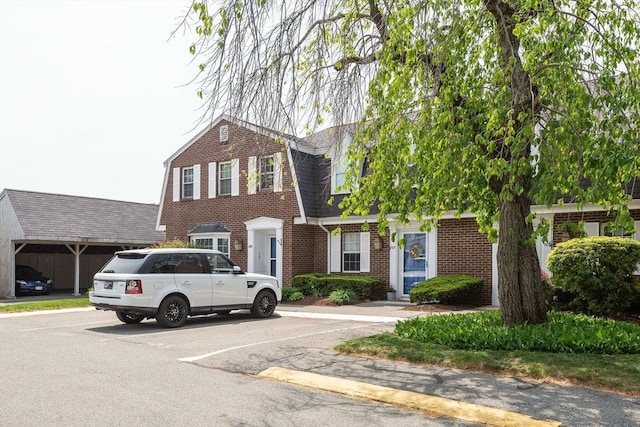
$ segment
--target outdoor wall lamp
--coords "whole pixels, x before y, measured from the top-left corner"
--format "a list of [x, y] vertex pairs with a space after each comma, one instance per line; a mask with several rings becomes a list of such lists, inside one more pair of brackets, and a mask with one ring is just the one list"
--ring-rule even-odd
[[236, 251], [241, 251], [243, 247], [242, 240], [243, 239], [236, 239], [234, 242], [234, 247]]
[[374, 247], [376, 250], [380, 250], [382, 247], [382, 242], [379, 236], [374, 239]]

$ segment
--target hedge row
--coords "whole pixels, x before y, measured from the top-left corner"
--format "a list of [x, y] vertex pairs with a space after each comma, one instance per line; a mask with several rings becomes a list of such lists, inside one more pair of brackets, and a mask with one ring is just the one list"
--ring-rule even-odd
[[311, 273], [294, 276], [293, 280], [293, 286], [299, 289], [303, 294], [326, 297], [332, 292], [338, 290], [352, 291], [361, 300], [378, 300], [383, 298], [386, 292], [387, 286], [386, 282], [382, 279], [374, 276], [346, 275], [338, 275], [323, 273]]
[[435, 301], [446, 304], [451, 304], [460, 303], [463, 298], [479, 288], [483, 286], [484, 281], [480, 278], [467, 275], [442, 275], [417, 283], [415, 287], [409, 291], [410, 302], [421, 303], [426, 303]]

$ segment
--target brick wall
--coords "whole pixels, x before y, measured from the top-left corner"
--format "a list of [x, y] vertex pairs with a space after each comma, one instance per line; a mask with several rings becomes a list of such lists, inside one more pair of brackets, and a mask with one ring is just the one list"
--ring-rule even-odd
[[[370, 223], [369, 231], [370, 235], [370, 245], [369, 249], [370, 257], [370, 272], [360, 273], [341, 273], [347, 275], [356, 274], [380, 277], [387, 283], [389, 278], [389, 267], [390, 263], [389, 256], [389, 240], [388, 236], [379, 236], [376, 223]], [[362, 224], [349, 224], [340, 226], [342, 233], [355, 233], [362, 232]], [[324, 265], [324, 271], [327, 271], [327, 240], [326, 233], [324, 232], [324, 237], [322, 245]], [[374, 241], [379, 237], [382, 244], [381, 249], [377, 250], [374, 246]], [[328, 231], [332, 231], [338, 227], [328, 227]]]
[[[575, 212], [573, 213], [567, 213], [555, 214], [553, 222], [553, 243], [557, 243], [569, 240], [580, 236], [580, 232], [570, 225], [576, 225], [580, 222], [591, 223], [595, 223], [604, 224], [610, 222], [613, 218], [604, 212]], [[640, 210], [631, 210], [630, 212], [633, 219], [636, 221], [640, 221]]]
[[[163, 196], [163, 208], [160, 224], [166, 225], [166, 239], [187, 240], [187, 232], [198, 224], [213, 222], [218, 222], [231, 230], [230, 252], [232, 259], [243, 268], [247, 268], [247, 234], [244, 222], [261, 216], [283, 219], [284, 281], [291, 277], [290, 272], [294, 262], [291, 241], [293, 226], [293, 218], [300, 216], [288, 160], [282, 143], [226, 121], [221, 121], [191, 145], [168, 165], [169, 173], [166, 192]], [[283, 192], [274, 192], [270, 190], [259, 191], [255, 194], [247, 194], [247, 184], [248, 156], [270, 155], [277, 152], [283, 152], [282, 178]], [[240, 171], [239, 184], [240, 194], [236, 196], [218, 196], [212, 199], [208, 199], [208, 163], [229, 161], [235, 158], [239, 159]], [[183, 200], [173, 203], [173, 168], [189, 167], [196, 164], [201, 164], [201, 192], [199, 200]], [[223, 125], [229, 125], [229, 141], [221, 144], [219, 137], [219, 128]], [[236, 251], [233, 245], [234, 240], [239, 238], [244, 242], [242, 251]]]
[[487, 239], [486, 235], [479, 233], [476, 221], [472, 218], [441, 220], [438, 228], [437, 259], [437, 270], [439, 276], [449, 274], [466, 274], [484, 279], [484, 286], [481, 291], [469, 299], [469, 303], [482, 304], [491, 304], [492, 284], [492, 245]]

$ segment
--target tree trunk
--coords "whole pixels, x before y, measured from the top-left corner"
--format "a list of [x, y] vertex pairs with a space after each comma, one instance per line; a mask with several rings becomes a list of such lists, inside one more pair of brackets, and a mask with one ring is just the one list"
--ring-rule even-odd
[[543, 286], [537, 253], [534, 245], [530, 240], [533, 230], [532, 224], [526, 223], [526, 218], [530, 211], [530, 204], [525, 195], [512, 201], [505, 201], [501, 203], [500, 209], [499, 238], [497, 258], [498, 270], [498, 288], [503, 321], [505, 325], [510, 326], [526, 322], [530, 324], [539, 324], [547, 321], [546, 312], [545, 290]]

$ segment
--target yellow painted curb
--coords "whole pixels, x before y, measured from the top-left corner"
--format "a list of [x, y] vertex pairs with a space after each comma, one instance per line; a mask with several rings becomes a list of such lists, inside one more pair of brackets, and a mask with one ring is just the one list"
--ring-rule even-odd
[[355, 381], [277, 367], [270, 367], [257, 375], [261, 377], [355, 397], [367, 399], [429, 412], [438, 416], [444, 416], [472, 422], [496, 426], [558, 427], [562, 424], [557, 421], [543, 421], [534, 419], [529, 416], [517, 413], [475, 404], [467, 403], [451, 399], [395, 389]]

